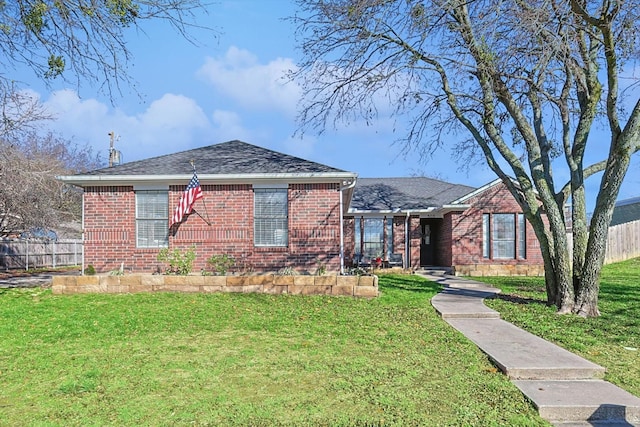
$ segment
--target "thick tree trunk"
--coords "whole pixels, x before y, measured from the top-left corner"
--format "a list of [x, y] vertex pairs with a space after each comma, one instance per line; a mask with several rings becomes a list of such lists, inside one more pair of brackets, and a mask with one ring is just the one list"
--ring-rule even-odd
[[572, 267], [574, 294], [578, 295], [581, 285], [582, 277], [582, 273], [586, 255], [588, 236], [588, 231], [586, 217], [586, 207], [584, 186], [582, 180], [580, 180], [580, 185], [572, 190], [572, 234], [573, 238], [572, 245], [573, 258]]
[[631, 152], [627, 150], [628, 144], [621, 144], [616, 156], [610, 154], [608, 164], [603, 175], [594, 213], [591, 221], [585, 261], [582, 271], [580, 288], [576, 296], [576, 303], [574, 312], [585, 317], [592, 317], [599, 316], [598, 299], [600, 275], [606, 253], [606, 244], [608, 236], [608, 230], [617, 196], [630, 162]]
[[606, 245], [610, 215], [607, 220], [606, 215], [599, 215], [597, 219], [594, 216], [594, 221], [592, 221], [586, 257], [581, 274], [581, 280], [579, 284], [579, 288], [576, 294], [576, 301], [574, 312], [579, 315], [585, 317], [596, 317], [600, 315], [598, 307], [598, 299], [600, 275], [606, 252]]
[[545, 205], [549, 226], [549, 230], [553, 240], [553, 273], [555, 277], [557, 293], [556, 292], [555, 304], [560, 314], [572, 312], [574, 305], [574, 295], [573, 284], [571, 278], [571, 264], [568, 249], [568, 245], [566, 233], [566, 225], [564, 221], [564, 216], [561, 210], [562, 206], [560, 206], [554, 201]]
[[[568, 252], [565, 223], [556, 203], [546, 209], [549, 221], [547, 225], [540, 216], [527, 217], [529, 220], [540, 243], [540, 248], [544, 263], [547, 304], [556, 306], [561, 313], [571, 312], [574, 302], [574, 296], [571, 278], [571, 267]], [[551, 216], [550, 211], [554, 212]], [[554, 230], [552, 224], [556, 227]]]

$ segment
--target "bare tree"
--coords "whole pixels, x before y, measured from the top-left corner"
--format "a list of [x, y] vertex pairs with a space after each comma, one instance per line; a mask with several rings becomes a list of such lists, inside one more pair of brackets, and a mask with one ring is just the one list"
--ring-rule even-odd
[[78, 189], [68, 186], [57, 180], [55, 176], [83, 172], [100, 167], [100, 159], [92, 154], [91, 148], [80, 148], [69, 142], [51, 134], [40, 136], [33, 130], [11, 140], [0, 139], [0, 214], [0, 236], [4, 237], [34, 228], [52, 229], [64, 222], [80, 220], [81, 211], [81, 200], [82, 194]]
[[81, 80], [96, 83], [111, 96], [120, 89], [121, 82], [130, 82], [126, 69], [131, 54], [127, 47], [126, 38], [132, 28], [142, 31], [142, 23], [151, 20], [166, 22], [183, 37], [193, 42], [192, 30], [199, 28], [212, 29], [198, 26], [195, 20], [196, 12], [206, 12], [206, 4], [200, 0], [13, 0], [0, 2], [0, 55], [4, 66], [0, 78], [8, 79], [9, 67], [22, 64], [34, 70], [38, 76], [46, 80], [61, 77], [68, 79], [73, 76], [79, 86]]
[[6, 139], [17, 136], [19, 134], [33, 130], [38, 123], [51, 118], [37, 99], [31, 96], [27, 93], [19, 90], [13, 82], [0, 79], [0, 137]]
[[[472, 156], [479, 152], [512, 193], [536, 232], [544, 260], [548, 302], [564, 313], [573, 312], [585, 316], [598, 316], [599, 275], [604, 261], [606, 238], [614, 204], [633, 153], [640, 149], [640, 99], [625, 99], [619, 81], [640, 56], [640, 2], [636, 0], [470, 0], [300, 0], [297, 21], [303, 60], [293, 77], [299, 79], [307, 94], [300, 117], [301, 129], [321, 131], [331, 122], [376, 117], [381, 100], [394, 107], [392, 114], [411, 120], [403, 142], [409, 146], [435, 149], [451, 142], [453, 132], [465, 135], [455, 150]], [[587, 224], [584, 180], [598, 172], [603, 174], [591, 222]], [[573, 259], [570, 258], [563, 206], [570, 199], [573, 206]], [[584, 164], [588, 143], [602, 155], [594, 164]], [[598, 125], [606, 137], [592, 134]], [[568, 176], [568, 180], [558, 183], [557, 176]], [[567, 173], [556, 173], [560, 167]]]

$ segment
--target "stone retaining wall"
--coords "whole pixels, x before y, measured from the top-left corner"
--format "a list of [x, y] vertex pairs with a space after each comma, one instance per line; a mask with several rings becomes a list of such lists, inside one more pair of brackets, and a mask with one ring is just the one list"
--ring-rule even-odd
[[150, 292], [187, 292], [198, 293], [223, 292], [311, 295], [323, 295], [346, 296], [371, 298], [379, 296], [378, 281], [378, 276], [290, 276], [268, 275], [244, 276], [203, 276], [135, 275], [111, 276], [98, 275], [94, 276], [52, 276], [52, 293], [57, 294], [100, 293], [127, 293]]
[[517, 265], [481, 264], [476, 264], [474, 265], [458, 265], [453, 268], [455, 276], [475, 276], [479, 277], [486, 276], [544, 276], [544, 265], [529, 265], [521, 264]]

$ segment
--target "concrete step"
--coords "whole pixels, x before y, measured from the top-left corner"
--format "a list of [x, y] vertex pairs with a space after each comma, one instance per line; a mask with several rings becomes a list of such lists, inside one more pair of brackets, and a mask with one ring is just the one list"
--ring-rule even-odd
[[495, 293], [477, 289], [472, 290], [468, 289], [445, 288], [442, 292], [436, 295], [432, 298], [431, 303], [438, 314], [444, 319], [467, 318], [487, 318], [496, 319], [500, 317], [498, 312], [484, 305], [477, 302], [478, 298], [485, 298], [492, 297]]
[[600, 380], [541, 381], [514, 380], [513, 382], [533, 403], [538, 410], [541, 417], [559, 426], [568, 427], [578, 426], [582, 423], [591, 423], [581, 425], [595, 425], [612, 426], [616, 425], [633, 426], [640, 426], [640, 399], [613, 384]]
[[442, 267], [435, 266], [431, 267], [422, 267], [415, 272], [418, 274], [424, 274], [440, 276], [451, 275], [452, 271], [451, 267]]
[[570, 380], [599, 379], [603, 377], [605, 372], [604, 368], [578, 356], [554, 344], [536, 336], [500, 319], [473, 319], [451, 318], [445, 320], [478, 346], [494, 363], [501, 371], [511, 379], [528, 380]]

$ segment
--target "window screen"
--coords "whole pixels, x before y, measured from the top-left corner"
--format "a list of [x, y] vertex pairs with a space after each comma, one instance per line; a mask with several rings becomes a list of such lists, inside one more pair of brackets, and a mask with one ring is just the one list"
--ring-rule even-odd
[[515, 240], [516, 236], [515, 229], [515, 218], [514, 214], [493, 214], [492, 234], [493, 258], [500, 259], [511, 259], [515, 258]]
[[154, 191], [136, 191], [136, 245], [141, 248], [168, 247], [168, 191], [152, 190]]
[[[384, 218], [355, 218], [355, 253], [364, 259], [393, 254], [393, 222], [392, 218], [386, 218], [386, 223]], [[387, 236], [386, 249], [384, 246], [384, 230], [385, 226]], [[361, 221], [363, 225], [363, 235], [361, 235]], [[360, 253], [362, 247], [362, 255]]]
[[287, 246], [288, 242], [288, 194], [287, 189], [254, 189], [254, 240], [255, 246]]

